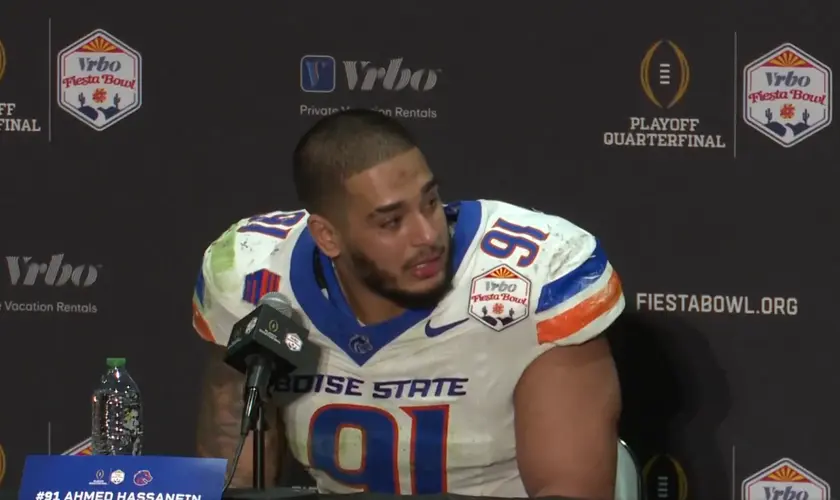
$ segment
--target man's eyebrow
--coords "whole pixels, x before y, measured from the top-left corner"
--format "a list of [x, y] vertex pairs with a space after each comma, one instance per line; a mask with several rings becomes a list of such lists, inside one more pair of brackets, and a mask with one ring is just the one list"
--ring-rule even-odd
[[405, 205], [405, 201], [396, 202], [375, 208], [371, 214], [371, 216], [379, 214], [384, 214], [396, 211], [401, 208]]
[[[380, 206], [374, 209], [368, 217], [373, 217], [373, 216], [391, 213], [397, 211], [405, 206], [406, 202], [404, 201], [400, 201]], [[439, 184], [437, 180], [433, 178], [424, 185], [421, 189], [421, 193], [425, 195], [437, 188]]]
[[421, 193], [423, 194], [427, 194], [439, 186], [437, 179], [433, 178], [425, 184], [421, 189]]

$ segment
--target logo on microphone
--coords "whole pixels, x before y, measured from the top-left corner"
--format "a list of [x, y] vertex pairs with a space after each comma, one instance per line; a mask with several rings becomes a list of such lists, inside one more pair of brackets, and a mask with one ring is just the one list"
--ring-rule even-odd
[[255, 317], [250, 320], [250, 321], [247, 325], [244, 332], [246, 335], [251, 334], [257, 325], [258, 319]]
[[297, 334], [293, 333], [287, 333], [285, 337], [285, 343], [288, 348], [292, 351], [296, 352], [301, 351], [303, 344], [301, 338]]

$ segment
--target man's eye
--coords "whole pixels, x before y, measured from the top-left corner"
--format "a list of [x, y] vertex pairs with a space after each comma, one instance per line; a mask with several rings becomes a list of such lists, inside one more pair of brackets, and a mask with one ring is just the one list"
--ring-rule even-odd
[[392, 229], [398, 227], [400, 222], [400, 218], [398, 216], [397, 218], [393, 218], [387, 220], [381, 224], [381, 227], [387, 229]]

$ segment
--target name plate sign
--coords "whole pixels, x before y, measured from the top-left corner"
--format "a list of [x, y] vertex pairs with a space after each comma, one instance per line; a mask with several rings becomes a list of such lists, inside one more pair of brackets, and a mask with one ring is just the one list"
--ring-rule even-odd
[[220, 459], [153, 456], [92, 456], [32, 455], [26, 459], [21, 487], [19, 491], [19, 500], [221, 500], [225, 480], [226, 460]]

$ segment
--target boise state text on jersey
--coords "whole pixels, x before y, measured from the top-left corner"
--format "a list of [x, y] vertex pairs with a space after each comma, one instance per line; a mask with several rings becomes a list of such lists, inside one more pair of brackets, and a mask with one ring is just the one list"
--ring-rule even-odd
[[233, 324], [251, 311], [261, 295], [276, 290], [288, 296], [310, 330], [309, 341], [321, 350], [317, 366], [284, 379], [276, 389], [286, 403], [283, 412], [288, 445], [297, 460], [309, 470], [322, 492], [347, 493], [364, 491], [394, 494], [427, 494], [442, 493], [510, 497], [527, 497], [516, 464], [512, 393], [520, 376], [531, 362], [551, 347], [580, 344], [602, 333], [621, 313], [625, 304], [620, 281], [595, 237], [564, 219], [499, 202], [482, 200], [447, 205], [447, 215], [451, 218], [453, 263], [456, 267], [452, 291], [431, 311], [411, 311], [379, 325], [363, 326], [328, 299], [331, 293], [341, 293], [331, 265], [320, 266], [327, 291], [321, 289], [313, 262], [318, 250], [306, 227], [306, 211], [271, 213], [238, 221], [206, 250], [193, 301], [194, 327], [204, 339], [226, 346]]

